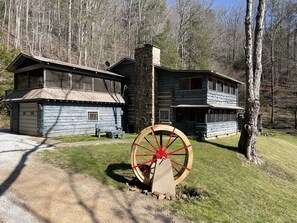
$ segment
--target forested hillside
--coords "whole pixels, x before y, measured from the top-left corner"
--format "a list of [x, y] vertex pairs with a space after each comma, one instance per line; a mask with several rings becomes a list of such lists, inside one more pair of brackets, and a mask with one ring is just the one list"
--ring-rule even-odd
[[[146, 43], [151, 43], [161, 48], [161, 59], [162, 65], [173, 68], [192, 69], [212, 69], [243, 80], [245, 62], [244, 57], [244, 29], [245, 1], [233, 1], [228, 7], [220, 4], [214, 0], [177, 0], [173, 1], [159, 0], [18, 0], [0, 0], [0, 52], [1, 74], [0, 99], [4, 94], [4, 89], [11, 88], [11, 76], [3, 71], [6, 66], [19, 51], [26, 53], [98, 68], [104, 68], [106, 60], [113, 64], [123, 57], [133, 57], [134, 49]], [[268, 0], [268, 8], [266, 14], [266, 25], [264, 45], [262, 88], [262, 107], [266, 123], [271, 122], [276, 126], [282, 121], [289, 127], [293, 127], [294, 115], [297, 105], [297, 4], [295, 0]]]

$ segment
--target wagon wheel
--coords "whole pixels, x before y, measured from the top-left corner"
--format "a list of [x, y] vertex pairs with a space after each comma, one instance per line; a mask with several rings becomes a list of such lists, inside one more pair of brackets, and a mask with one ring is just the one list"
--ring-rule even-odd
[[156, 125], [149, 127], [142, 130], [133, 143], [131, 150], [131, 161], [132, 169], [137, 178], [143, 183], [149, 185], [151, 182], [153, 175], [153, 171], [151, 171], [157, 159], [170, 159], [172, 166], [173, 173], [174, 179], [176, 185], [182, 182], [189, 173], [192, 166], [193, 159], [192, 146], [190, 142], [185, 134], [179, 130], [171, 126], [165, 125]]

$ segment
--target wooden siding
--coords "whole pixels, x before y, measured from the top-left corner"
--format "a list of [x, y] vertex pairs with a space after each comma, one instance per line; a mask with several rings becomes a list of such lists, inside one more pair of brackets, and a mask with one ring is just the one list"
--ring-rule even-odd
[[207, 123], [207, 138], [213, 137], [226, 134], [236, 133], [237, 131], [237, 121], [229, 121], [227, 122], [217, 122]]
[[226, 105], [237, 106], [237, 95], [229, 94], [221, 92], [210, 90], [208, 90], [207, 95], [207, 103], [212, 104], [222, 104]]
[[[130, 131], [133, 131], [134, 121], [135, 123], [134, 112], [135, 114], [134, 101], [134, 97], [135, 81], [135, 77], [134, 64], [124, 64], [117, 66], [111, 71], [117, 73], [126, 77], [125, 85], [127, 86], [126, 90], [125, 91], [125, 98], [128, 106], [127, 107], [127, 113], [125, 118], [125, 129], [129, 131], [129, 129], [129, 128], [133, 128]], [[127, 127], [126, 125], [131, 126]]]
[[[155, 82], [156, 87], [155, 88], [157, 91], [155, 99], [155, 114], [156, 120], [155, 118], [156, 123], [160, 123], [160, 119], [159, 114], [160, 109], [169, 109], [170, 111], [170, 122], [172, 122], [173, 118], [173, 112], [171, 108], [174, 97], [175, 78], [171, 73], [164, 71], [161, 73], [159, 70], [155, 69], [156, 75], [156, 84]], [[163, 123], [166, 124], [170, 124], [168, 123]]]
[[19, 132], [20, 134], [33, 135], [38, 135], [38, 107], [37, 103], [20, 103], [19, 112]]
[[[86, 134], [94, 134], [95, 128], [95, 124], [98, 123], [100, 127], [104, 130], [114, 130], [116, 126], [122, 127], [122, 108], [110, 105], [94, 105], [78, 104], [56, 103], [45, 103], [43, 109], [43, 116], [44, 124], [43, 135], [51, 136], [73, 135]], [[87, 121], [88, 111], [99, 111], [99, 121]]]

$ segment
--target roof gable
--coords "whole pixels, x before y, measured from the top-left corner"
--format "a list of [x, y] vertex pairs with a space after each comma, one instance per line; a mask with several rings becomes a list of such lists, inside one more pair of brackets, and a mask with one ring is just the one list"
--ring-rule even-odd
[[20, 53], [15, 59], [6, 69], [7, 70], [11, 72], [13, 72], [18, 69], [27, 66], [38, 64], [43, 64], [46, 66], [51, 65], [55, 65], [74, 69], [87, 71], [92, 73], [93, 71], [95, 74], [99, 73], [116, 77], [122, 77], [124, 76], [105, 70], [104, 70], [88, 67], [75, 64], [73, 64], [61, 61], [49, 59], [47, 58], [36, 56], [32, 56], [22, 53]]
[[[217, 72], [212, 70], [195, 70], [171, 69], [166, 67], [154, 65], [155, 69], [156, 69], [162, 72], [162, 71], [166, 71], [170, 73], [185, 73], [202, 74], [208, 74], [212, 76], [217, 77], [228, 80], [234, 82], [235, 82], [238, 84], [244, 84], [244, 83], [240, 81], [223, 74]], [[115, 68], [122, 65], [133, 64], [135, 63], [135, 60], [128, 58], [122, 58], [121, 60], [110, 67], [109, 66], [108, 70], [115, 70]]]
[[119, 61], [108, 68], [108, 70], [111, 70], [117, 67], [117, 66], [130, 64], [134, 64], [135, 62], [135, 60], [133, 59], [127, 58], [125, 57], [123, 58]]
[[23, 53], [20, 53], [10, 64], [6, 69], [7, 71], [12, 72], [13, 72], [18, 69], [21, 68], [33, 65], [38, 64], [41, 62], [28, 55]]

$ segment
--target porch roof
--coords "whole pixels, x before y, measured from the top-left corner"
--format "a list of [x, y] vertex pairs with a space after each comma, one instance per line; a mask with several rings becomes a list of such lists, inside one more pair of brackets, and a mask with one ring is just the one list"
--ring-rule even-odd
[[123, 97], [119, 94], [108, 93], [98, 92], [88, 92], [73, 90], [68, 90], [48, 88], [44, 88], [40, 89], [18, 90], [12, 92], [5, 97], [4, 102], [12, 102], [30, 100], [52, 100], [75, 101], [103, 103], [125, 104]]
[[243, 110], [244, 108], [237, 106], [221, 104], [209, 104], [201, 105], [193, 104], [195, 105], [191, 104], [181, 104], [177, 105], [174, 105], [170, 107], [173, 108], [213, 108], [224, 109], [228, 109]]

